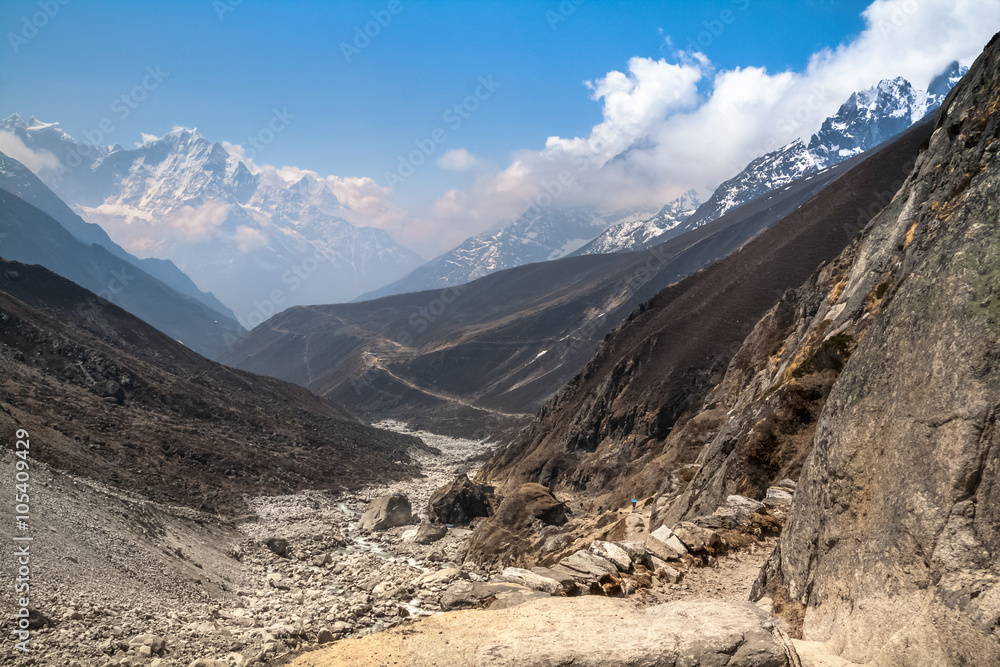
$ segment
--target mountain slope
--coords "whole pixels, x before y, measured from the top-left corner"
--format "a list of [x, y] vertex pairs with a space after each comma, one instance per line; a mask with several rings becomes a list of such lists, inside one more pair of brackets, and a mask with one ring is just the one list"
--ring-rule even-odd
[[61, 161], [56, 168], [40, 169], [38, 176], [87, 221], [99, 224], [113, 240], [135, 255], [171, 260], [201, 288], [213, 292], [249, 329], [286, 305], [345, 301], [398, 278], [424, 261], [414, 253], [396, 243], [384, 230], [351, 225], [344, 216], [354, 215], [333, 193], [330, 183], [309, 173], [296, 177], [252, 172], [241, 159], [218, 143], [210, 143], [199, 131], [178, 127], [163, 137], [148, 139], [137, 148], [91, 147], [70, 137], [55, 124], [26, 121], [15, 115], [0, 123], [0, 129], [11, 133], [33, 151], [50, 153]]
[[920, 124], [868, 158], [791, 215], [726, 258], [655, 295], [607, 338], [591, 362], [540, 411], [534, 424], [484, 466], [481, 476], [503, 486], [530, 481], [587, 491], [595, 506], [622, 506], [630, 499], [654, 494], [670, 471], [695, 459], [700, 445], [672, 435], [675, 426], [689, 411], [698, 410], [707, 391], [723, 379], [725, 369], [756, 322], [791, 286], [801, 284], [820, 264], [836, 257], [869, 219], [872, 209], [878, 211], [896, 190], [930, 131], [930, 121]]
[[646, 247], [655, 239], [681, 224], [691, 216], [700, 205], [695, 190], [690, 190], [677, 199], [667, 204], [654, 216], [646, 220], [627, 220], [616, 224], [608, 228], [595, 239], [572, 254], [574, 255], [599, 254], [603, 253], [636, 250]]
[[[287, 379], [333, 397], [370, 418], [394, 417], [441, 431], [476, 431], [486, 425], [490, 432], [510, 418], [521, 422], [590, 359], [602, 339], [632, 311], [665, 287], [719, 261], [786, 217], [790, 219], [771, 246], [785, 248], [784, 236], [796, 238], [804, 247], [801, 258], [830, 259], [857, 233], [859, 212], [883, 206], [880, 196], [914, 151], [911, 140], [898, 148], [860, 157], [748, 204], [707, 225], [643, 252], [573, 257], [500, 271], [458, 288], [394, 296], [361, 303], [289, 309], [249, 334], [225, 361], [235, 366]], [[782, 291], [801, 282], [814, 265], [798, 268], [800, 258], [771, 254], [772, 263], [762, 267], [776, 292], [752, 303], [758, 318]], [[828, 198], [821, 216], [813, 221], [796, 213], [853, 171], [860, 170], [834, 207]]]
[[[408, 474], [406, 447], [419, 443], [416, 439], [364, 426], [340, 407], [291, 384], [238, 371], [208, 361], [124, 311], [43, 268], [0, 260], [0, 363], [4, 378], [0, 399], [0, 421], [8, 432], [21, 427], [32, 435], [31, 455], [56, 467], [153, 498], [225, 514], [243, 512], [242, 493], [284, 493], [306, 487], [338, 489]], [[81, 310], [80, 305], [96, 301], [96, 308]]]
[[10, 193], [46, 213], [65, 227], [68, 231], [85, 245], [99, 245], [117, 257], [123, 259], [181, 293], [196, 299], [229, 320], [235, 321], [235, 315], [211, 294], [200, 291], [193, 282], [171, 262], [152, 258], [138, 259], [113, 242], [104, 230], [98, 225], [86, 222], [75, 213], [24, 165], [0, 152], [0, 188]]
[[[4, 236], [0, 241], [0, 256], [25, 263], [42, 265], [123, 308], [199, 353], [216, 358], [221, 357], [241, 333], [239, 326], [192, 297], [181, 294], [125, 260], [117, 257], [100, 245], [84, 245], [53, 218], [10, 193], [0, 189], [0, 231]], [[100, 310], [99, 301], [85, 298], [76, 305], [81, 313]]]
[[433, 259], [396, 282], [359, 297], [359, 301], [401, 293], [444, 288], [463, 284], [495, 272], [527, 264], [557, 259], [571, 254], [624, 216], [630, 221], [645, 217], [642, 211], [624, 211], [607, 216], [600, 216], [590, 209], [549, 207], [542, 209], [534, 206], [511, 224], [500, 223], [489, 230], [468, 239], [457, 247]]

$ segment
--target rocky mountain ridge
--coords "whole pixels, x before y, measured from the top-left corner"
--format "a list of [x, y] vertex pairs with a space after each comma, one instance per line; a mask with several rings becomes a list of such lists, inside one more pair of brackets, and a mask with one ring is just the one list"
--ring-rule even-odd
[[[533, 262], [549, 260], [569, 254], [573, 256], [639, 250], [650, 247], [712, 221], [739, 206], [865, 152], [899, 134], [938, 106], [965, 71], [956, 61], [933, 80], [926, 90], [918, 90], [902, 77], [882, 81], [871, 88], [852, 94], [834, 115], [826, 119], [809, 141], [797, 140], [753, 160], [744, 170], [718, 187], [707, 202], [699, 202], [693, 190], [662, 207], [653, 217], [631, 214], [624, 220], [614, 221], [615, 216], [599, 218], [590, 210], [548, 208], [536, 216], [527, 214], [512, 224], [502, 223], [425, 264], [400, 281], [359, 297], [359, 301], [403, 292], [456, 286], [496, 271]], [[602, 224], [587, 224], [587, 220], [602, 220]]]
[[[592, 361], [540, 410], [534, 423], [483, 467], [483, 476], [501, 487], [531, 481], [587, 493], [590, 506], [618, 506], [630, 499], [653, 495], [672, 470], [695, 461], [703, 443], [687, 437], [677, 427], [690, 411], [699, 409], [706, 394], [723, 379], [727, 368], [756, 323], [787, 291], [814, 273], [817, 266], [833, 259], [857, 236], [873, 212], [883, 207], [908, 174], [919, 147], [931, 130], [927, 120], [871, 155], [794, 212], [732, 254], [655, 295], [636, 310], [605, 339]], [[696, 422], [702, 428], [710, 428], [715, 414]]]

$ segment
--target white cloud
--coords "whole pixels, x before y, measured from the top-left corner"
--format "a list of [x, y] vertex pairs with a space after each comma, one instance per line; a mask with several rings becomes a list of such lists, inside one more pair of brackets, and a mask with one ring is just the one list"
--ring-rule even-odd
[[163, 222], [179, 233], [184, 241], [197, 241], [209, 238], [219, 226], [225, 222], [228, 216], [230, 208], [230, 204], [217, 200], [210, 200], [196, 206], [184, 206], [165, 218]]
[[267, 246], [267, 240], [260, 230], [245, 225], [241, 225], [237, 227], [234, 237], [239, 251], [243, 253], [248, 253]]
[[551, 136], [546, 143], [546, 149], [560, 149], [568, 153], [585, 154], [607, 159], [624, 150], [634, 141], [646, 135], [668, 114], [693, 106], [697, 101], [697, 83], [705, 74], [704, 63], [691, 59], [681, 65], [648, 58], [634, 57], [628, 61], [628, 74], [617, 71], [610, 72], [604, 77], [585, 84], [593, 91], [592, 98], [596, 101], [603, 100], [603, 122], [593, 128], [589, 137], [566, 140]]
[[88, 216], [101, 216], [121, 218], [126, 224], [151, 223], [154, 218], [150, 212], [119, 203], [104, 203], [95, 208], [81, 207]]
[[244, 163], [251, 172], [256, 173], [260, 172], [260, 169], [248, 155], [246, 150], [242, 145], [231, 143], [227, 141], [222, 141], [221, 144], [228, 153]]
[[41, 150], [33, 150], [24, 144], [18, 136], [8, 131], [0, 131], [0, 151], [23, 164], [31, 171], [36, 174], [43, 170], [56, 170], [60, 167], [58, 158], [49, 151]]
[[156, 217], [149, 211], [118, 203], [105, 203], [93, 208], [81, 207], [87, 220], [99, 224], [119, 243], [127, 250], [140, 256], [162, 256], [165, 248], [185, 243], [200, 241], [213, 237], [227, 218], [231, 207], [223, 201], [211, 200], [196, 206], [186, 205], [164, 217]]
[[477, 166], [480, 161], [476, 156], [464, 148], [450, 149], [437, 159], [437, 165], [443, 169], [458, 171], [467, 171]]
[[158, 141], [160, 138], [152, 134], [142, 132], [141, 134], [142, 144], [140, 145], [146, 145]]

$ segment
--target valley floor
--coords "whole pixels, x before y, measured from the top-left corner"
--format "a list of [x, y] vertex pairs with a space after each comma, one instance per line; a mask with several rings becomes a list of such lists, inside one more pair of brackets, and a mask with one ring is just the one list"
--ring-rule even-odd
[[[408, 495], [416, 514], [424, 514], [430, 495], [458, 473], [475, 471], [473, 459], [487, 447], [481, 442], [417, 432], [434, 451], [413, 451], [425, 476], [340, 496], [317, 492], [247, 499], [250, 511], [243, 520], [226, 521], [183, 508], [162, 506], [34, 463], [32, 470], [31, 559], [32, 577], [31, 602], [46, 618], [32, 634], [29, 654], [23, 655], [6, 642], [0, 655], [2, 665], [148, 665], [161, 666], [278, 664], [329, 642], [379, 632], [441, 611], [439, 597], [454, 579], [486, 580], [490, 573], [456, 560], [468, 530], [452, 528], [444, 538], [427, 546], [413, 542], [411, 526], [366, 535], [357, 531], [357, 518], [371, 499], [396, 491]], [[660, 583], [630, 597], [642, 606], [678, 599], [746, 600], [754, 578], [774, 545], [771, 541], [720, 559], [718, 567], [691, 569], [679, 584]], [[0, 475], [0, 495], [13, 498], [13, 475]], [[0, 508], [0, 521], [13, 525], [10, 506]], [[9, 451], [0, 460], [0, 470], [14, 470]], [[382, 423], [381, 427], [407, 431], [400, 423]]]

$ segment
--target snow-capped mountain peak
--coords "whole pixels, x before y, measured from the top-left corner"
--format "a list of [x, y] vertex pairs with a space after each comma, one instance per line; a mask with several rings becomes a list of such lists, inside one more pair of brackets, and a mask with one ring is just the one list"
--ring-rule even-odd
[[662, 207], [655, 216], [645, 219], [632, 219], [623, 221], [608, 228], [596, 238], [574, 254], [578, 255], [599, 254], [628, 251], [642, 248], [651, 241], [681, 224], [693, 214], [700, 204], [696, 192], [692, 189]]
[[751, 161], [740, 173], [720, 185], [709, 200], [683, 224], [676, 227], [656, 240], [661, 242], [668, 237], [708, 223], [735, 208], [785, 185], [869, 150], [903, 131], [940, 106], [949, 91], [968, 70], [955, 62], [932, 80], [925, 90], [917, 89], [903, 77], [883, 80], [873, 87], [852, 94], [807, 142], [797, 139], [778, 149]]
[[[0, 123], [0, 129], [12, 132], [32, 151], [47, 151], [61, 160], [57, 168], [44, 161], [37, 175], [88, 221], [100, 224], [115, 241], [137, 256], [170, 259], [204, 289], [212, 292], [236, 313], [248, 329], [289, 305], [343, 302], [395, 279], [422, 263], [421, 257], [396, 243], [384, 230], [354, 226], [343, 217], [346, 210], [325, 180], [308, 175], [289, 183], [273, 178], [265, 180], [221, 143], [211, 141], [197, 128], [177, 127], [160, 137], [144, 136], [142, 144], [128, 150], [120, 146], [95, 148], [71, 138], [54, 123], [26, 122], [16, 114]], [[84, 156], [75, 163], [63, 162], [64, 154]]]

